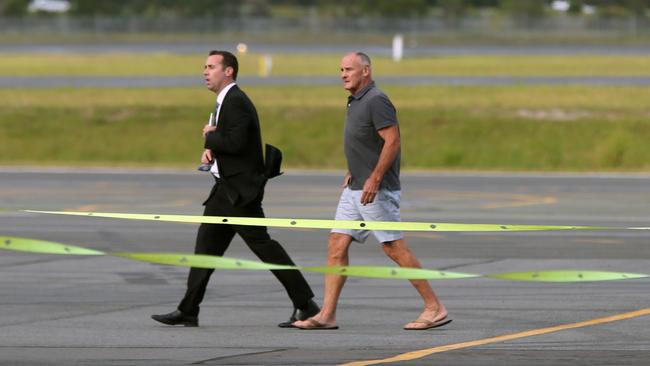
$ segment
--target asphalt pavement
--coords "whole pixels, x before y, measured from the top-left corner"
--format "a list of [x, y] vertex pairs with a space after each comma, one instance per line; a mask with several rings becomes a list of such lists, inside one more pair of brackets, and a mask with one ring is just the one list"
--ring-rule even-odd
[[[642, 76], [436, 76], [421, 75], [417, 76], [380, 76], [375, 79], [380, 85], [407, 85], [411, 86], [434, 85], [464, 86], [535, 85], [581, 85], [604, 86], [645, 86], [650, 85], [650, 77]], [[48, 76], [44, 77], [18, 76], [0, 76], [0, 88], [31, 88], [35, 89], [62, 88], [134, 88], [195, 87], [204, 82], [201, 76], [125, 76], [121, 77], [111, 76]], [[338, 76], [271, 76], [267, 77], [251, 76], [243, 76], [238, 79], [238, 83], [245, 86], [271, 86], [294, 85], [321, 86], [338, 86], [342, 83]]]
[[[454, 322], [440, 329], [420, 332], [402, 331], [402, 326], [419, 315], [422, 302], [407, 281], [349, 278], [343, 291], [338, 314], [339, 331], [305, 331], [276, 327], [290, 315], [291, 305], [280, 284], [266, 271], [215, 271], [201, 310], [199, 328], [174, 328], [155, 323], [149, 315], [174, 310], [184, 291], [187, 269], [133, 261], [109, 256], [67, 256], [0, 251], [0, 365], [330, 365], [369, 360], [385, 360], [388, 364], [413, 365], [646, 365], [650, 356], [650, 315], [650, 279], [581, 283], [534, 283], [481, 278], [432, 281], [433, 287], [447, 307]], [[84, 170], [80, 169], [0, 168], [0, 235], [56, 241], [111, 252], [192, 252], [196, 225], [32, 214], [20, 211], [24, 209], [150, 213], [201, 214], [201, 204], [212, 184], [206, 173], [191, 171]], [[649, 226], [650, 174], [529, 174], [527, 173], [404, 173], [402, 219], [406, 221], [523, 224], [599, 225], [620, 227]], [[571, 269], [650, 273], [650, 231], [637, 230], [486, 233], [407, 233], [405, 237], [425, 268], [482, 274], [502, 272]], [[343, 172], [289, 171], [268, 184], [264, 208], [268, 217], [333, 218]], [[270, 234], [281, 242], [299, 265], [322, 265], [325, 261], [327, 230], [271, 229]], [[392, 265], [373, 237], [364, 244], [355, 244], [351, 250], [351, 265]], [[226, 256], [257, 260], [238, 237], [227, 251]], [[323, 275], [306, 273], [320, 303], [323, 299]]]
[[[363, 50], [370, 55], [392, 56], [391, 37], [386, 37], [385, 44], [373, 44], [349, 42], [327, 44], [320, 40], [308, 43], [250, 42], [245, 39], [233, 39], [229, 41], [209, 41], [195, 42], [191, 41], [163, 42], [148, 41], [144, 42], [62, 43], [57, 44], [32, 42], [28, 44], [0, 44], [0, 53], [33, 53], [37, 54], [82, 53], [155, 53], [166, 52], [182, 54], [203, 54], [212, 49], [223, 49], [236, 53], [237, 43], [246, 42], [248, 52], [259, 54], [268, 53], [314, 54], [343, 54], [357, 50]], [[460, 44], [456, 45], [434, 44], [420, 44], [409, 42], [404, 46], [404, 57], [456, 55], [617, 55], [650, 55], [650, 47], [643, 44], [632, 45], [616, 44], [539, 44], [535, 43], [525, 44]]]

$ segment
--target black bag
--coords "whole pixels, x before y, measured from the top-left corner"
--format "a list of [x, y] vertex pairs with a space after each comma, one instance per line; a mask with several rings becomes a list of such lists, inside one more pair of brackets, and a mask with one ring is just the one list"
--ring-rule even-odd
[[282, 155], [281, 150], [274, 146], [269, 144], [265, 144], [265, 176], [269, 179], [276, 177], [284, 173], [279, 170], [281, 169]]

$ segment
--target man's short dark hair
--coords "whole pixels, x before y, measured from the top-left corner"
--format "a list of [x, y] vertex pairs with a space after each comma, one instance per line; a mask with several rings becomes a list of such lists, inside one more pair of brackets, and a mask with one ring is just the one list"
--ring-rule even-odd
[[362, 52], [357, 52], [355, 53], [359, 59], [362, 66], [371, 66], [371, 62], [370, 57], [366, 54]]
[[233, 69], [233, 73], [232, 77], [235, 82], [237, 77], [238, 71], [238, 61], [235, 55], [227, 51], [217, 50], [213, 50], [209, 52], [209, 56], [217, 55], [221, 55], [223, 59], [222, 62], [223, 68], [230, 67]]

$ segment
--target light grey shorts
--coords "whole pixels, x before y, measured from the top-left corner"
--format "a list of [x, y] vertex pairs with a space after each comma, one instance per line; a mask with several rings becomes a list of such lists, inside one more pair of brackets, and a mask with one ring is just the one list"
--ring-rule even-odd
[[[400, 214], [400, 201], [401, 191], [391, 191], [382, 189], [377, 194], [373, 202], [364, 206], [360, 202], [363, 190], [351, 190], [346, 187], [343, 191], [336, 211], [335, 220], [377, 221], [401, 221]], [[403, 236], [401, 231], [389, 231], [373, 230], [372, 233], [380, 243], [402, 239]], [[363, 243], [367, 238], [370, 232], [369, 230], [338, 229], [334, 228], [331, 232], [346, 234], [352, 236], [353, 240]]]

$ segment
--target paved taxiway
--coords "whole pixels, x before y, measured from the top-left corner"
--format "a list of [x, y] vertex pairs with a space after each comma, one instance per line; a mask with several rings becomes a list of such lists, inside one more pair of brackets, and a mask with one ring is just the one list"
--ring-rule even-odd
[[[455, 320], [445, 328], [423, 332], [404, 332], [400, 327], [419, 314], [421, 303], [407, 281], [350, 278], [343, 292], [338, 318], [340, 331], [309, 332], [275, 327], [290, 314], [290, 304], [281, 287], [268, 272], [218, 271], [213, 277], [201, 312], [199, 328], [168, 328], [151, 321], [150, 314], [171, 311], [183, 293], [187, 269], [138, 262], [112, 257], [74, 257], [0, 251], [0, 365], [267, 365], [337, 364], [354, 361], [384, 359], [409, 352], [616, 315], [650, 307], [650, 279], [586, 283], [526, 283], [482, 278], [431, 282]], [[201, 214], [200, 203], [210, 188], [211, 179], [200, 172], [9, 169], [0, 169], [0, 235], [38, 238], [109, 251], [159, 251], [192, 252], [196, 225], [37, 215], [17, 211], [22, 209]], [[634, 226], [649, 226], [650, 194], [649, 175], [413, 173], [403, 175], [403, 221]], [[407, 239], [425, 267], [472, 273], [489, 273], [528, 270], [582, 269], [650, 273], [650, 231], [613, 231], [496, 233], [408, 233]], [[650, 357], [650, 315], [549, 333], [462, 348], [393, 364], [416, 365], [615, 365], [645, 365]], [[268, 217], [332, 218], [342, 173], [290, 171], [269, 183], [264, 206]], [[298, 264], [321, 265], [326, 252], [327, 231], [270, 229], [272, 236], [281, 241]], [[351, 253], [352, 265], [392, 265], [372, 238], [366, 244], [353, 246]], [[226, 254], [232, 257], [256, 259], [238, 238]], [[323, 285], [322, 275], [306, 274], [321, 302]]]

